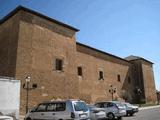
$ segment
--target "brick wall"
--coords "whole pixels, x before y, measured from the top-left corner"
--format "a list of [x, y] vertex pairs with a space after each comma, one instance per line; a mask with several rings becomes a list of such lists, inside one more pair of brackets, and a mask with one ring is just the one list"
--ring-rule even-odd
[[[77, 58], [82, 58], [76, 60], [77, 62], [77, 66], [81, 66], [82, 68], [82, 73], [83, 73], [82, 77], [79, 77], [79, 87], [80, 93], [82, 96], [82, 100], [84, 95], [90, 96], [86, 101], [94, 102], [97, 101], [107, 100], [111, 100], [111, 95], [109, 92], [110, 85], [112, 85], [117, 88], [117, 92], [114, 96], [114, 99], [121, 97], [121, 91], [122, 89], [126, 90], [124, 89], [128, 88], [123, 86], [125, 82], [129, 82], [127, 80], [129, 76], [132, 77], [129, 74], [129, 66], [130, 64], [125, 61], [122, 61], [120, 65], [120, 59], [117, 63], [115, 59], [117, 58], [111, 57], [106, 55], [106, 57], [105, 59], [101, 59], [102, 53], [96, 53], [96, 51], [92, 51], [89, 49], [80, 48], [83, 47], [78, 45], [77, 46]], [[103, 73], [104, 78], [103, 80], [99, 80], [99, 71], [102, 71]], [[90, 52], [96, 54], [96, 57], [93, 55], [86, 54], [87, 51], [87, 53]], [[120, 75], [120, 81], [118, 81], [118, 75]]]
[[156, 91], [155, 87], [154, 78], [153, 69], [151, 64], [147, 64], [147, 63], [143, 61], [142, 64], [143, 75], [144, 85], [145, 92], [146, 102], [156, 102], [157, 98], [156, 95]]
[[19, 28], [19, 15], [17, 12], [17, 14], [13, 16], [8, 20], [0, 24], [0, 76], [16, 77], [15, 76], [15, 66], [17, 54], [16, 55], [17, 51], [18, 34]]
[[[16, 69], [16, 78], [21, 80], [23, 84], [27, 75], [31, 76], [32, 82], [37, 83], [39, 87], [35, 90], [30, 92], [30, 96], [29, 100], [30, 102], [30, 106], [36, 105], [39, 102], [46, 100], [50, 100], [54, 98], [77, 98], [79, 93], [78, 88], [78, 81], [76, 81], [75, 56], [76, 52], [74, 32], [62, 27], [55, 24], [55, 27], [51, 28], [47, 28], [51, 23], [47, 21], [28, 13], [24, 13], [22, 11], [19, 31], [18, 46], [17, 54]], [[59, 71], [55, 70], [55, 59], [57, 58], [63, 60], [63, 70]], [[25, 100], [25, 91], [21, 88], [21, 112], [24, 112]], [[26, 14], [28, 15], [27, 21], [25, 20]], [[41, 21], [41, 24], [38, 22]], [[54, 26], [54, 24], [51, 25]], [[60, 30], [63, 29], [63, 31]]]

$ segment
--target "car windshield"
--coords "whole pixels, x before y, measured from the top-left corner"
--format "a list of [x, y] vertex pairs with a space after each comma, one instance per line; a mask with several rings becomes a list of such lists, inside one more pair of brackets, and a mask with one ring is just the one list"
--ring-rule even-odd
[[121, 103], [117, 102], [118, 103], [114, 103], [119, 107], [123, 107], [125, 106]]
[[126, 106], [133, 106], [129, 103], [125, 103]]
[[88, 108], [84, 102], [75, 102], [74, 105], [75, 111], [82, 111], [86, 112], [88, 109]]

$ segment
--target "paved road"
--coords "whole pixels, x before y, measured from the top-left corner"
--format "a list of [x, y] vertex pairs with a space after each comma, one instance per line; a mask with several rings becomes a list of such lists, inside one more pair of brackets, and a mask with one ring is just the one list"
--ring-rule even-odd
[[139, 111], [139, 112], [132, 117], [124, 117], [123, 120], [160, 120], [160, 106], [159, 108], [155, 108], [144, 110]]

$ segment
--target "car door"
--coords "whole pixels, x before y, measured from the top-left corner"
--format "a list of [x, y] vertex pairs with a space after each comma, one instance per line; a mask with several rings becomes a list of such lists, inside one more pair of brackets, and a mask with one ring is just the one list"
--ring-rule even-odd
[[107, 103], [105, 102], [101, 103], [96, 104], [96, 107], [105, 109], [105, 112], [108, 113], [109, 111], [107, 107]]
[[39, 105], [38, 105], [37, 109], [32, 113], [33, 115], [32, 114], [33, 120], [38, 120], [36, 119], [41, 120], [47, 120], [45, 114], [46, 116], [46, 110], [47, 104], [43, 104], [43, 103]]
[[54, 103], [48, 103], [47, 106], [46, 111], [47, 111], [45, 115], [45, 118], [48, 120], [54, 120], [55, 118], [55, 111], [56, 107]]
[[118, 110], [115, 104], [110, 102], [107, 104], [107, 106], [108, 110], [113, 113], [117, 113], [118, 111]]
[[65, 111], [66, 110], [66, 106], [65, 102], [57, 102], [55, 103], [49, 103], [47, 107], [47, 115], [46, 113], [47, 120], [62, 119], [69, 119], [70, 115], [69, 113], [67, 117], [67, 115]]
[[109, 103], [107, 101], [105, 104], [104, 102], [104, 107], [106, 114], [110, 112], [111, 112], [111, 108], [109, 107]]

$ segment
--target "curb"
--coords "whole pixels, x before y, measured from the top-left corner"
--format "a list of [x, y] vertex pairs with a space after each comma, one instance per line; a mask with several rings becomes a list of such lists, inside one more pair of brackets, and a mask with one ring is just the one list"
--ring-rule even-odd
[[145, 110], [149, 109], [158, 108], [160, 107], [160, 105], [156, 105], [158, 106], [154, 106], [144, 107], [140, 107], [139, 110]]

